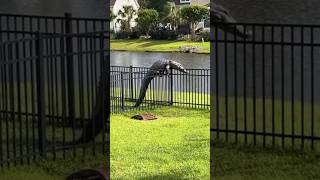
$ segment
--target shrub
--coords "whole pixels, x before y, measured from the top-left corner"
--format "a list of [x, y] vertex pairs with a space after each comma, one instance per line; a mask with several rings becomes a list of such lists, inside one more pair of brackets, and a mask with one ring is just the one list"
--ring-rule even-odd
[[131, 32], [129, 31], [119, 31], [121, 32], [116, 32], [115, 35], [115, 39], [128, 39], [130, 36]]
[[178, 37], [179, 33], [177, 31], [171, 30], [155, 30], [151, 32], [150, 31], [150, 35], [152, 39], [159, 40], [176, 40]]
[[204, 41], [210, 41], [210, 31], [201, 31], [199, 35], [201, 36], [202, 39], [203, 37]]
[[137, 39], [139, 38], [141, 34], [138, 30], [135, 30], [131, 32], [129, 31], [121, 31], [114, 34], [114, 39]]

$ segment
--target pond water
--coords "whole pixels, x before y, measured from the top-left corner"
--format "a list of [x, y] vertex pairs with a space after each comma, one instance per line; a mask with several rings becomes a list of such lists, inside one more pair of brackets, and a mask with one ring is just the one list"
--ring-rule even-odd
[[130, 66], [149, 67], [156, 61], [162, 59], [171, 59], [176, 61], [182, 64], [185, 68], [202, 69], [209, 69], [210, 63], [210, 55], [208, 54], [201, 54], [179, 53], [172, 53], [150, 52], [138, 52], [116, 51], [112, 51], [111, 54], [110, 60], [111, 65], [118, 66]]

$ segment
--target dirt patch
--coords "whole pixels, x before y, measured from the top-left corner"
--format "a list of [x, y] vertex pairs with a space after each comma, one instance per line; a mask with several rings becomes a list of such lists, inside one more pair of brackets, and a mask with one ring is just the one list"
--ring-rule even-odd
[[142, 120], [146, 121], [150, 120], [154, 120], [158, 119], [154, 114], [150, 113], [147, 113], [143, 114], [138, 114], [131, 117], [133, 119], [138, 120]]

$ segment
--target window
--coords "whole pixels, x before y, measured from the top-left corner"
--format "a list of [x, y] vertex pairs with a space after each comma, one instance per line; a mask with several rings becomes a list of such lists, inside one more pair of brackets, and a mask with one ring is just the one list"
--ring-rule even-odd
[[190, 0], [180, 0], [180, 3], [190, 3], [192, 1]]

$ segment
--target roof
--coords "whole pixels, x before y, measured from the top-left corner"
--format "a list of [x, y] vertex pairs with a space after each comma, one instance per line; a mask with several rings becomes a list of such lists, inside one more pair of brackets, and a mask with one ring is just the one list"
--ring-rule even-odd
[[[110, 0], [110, 7], [114, 6], [117, 0]], [[138, 8], [139, 6], [140, 8], [139, 3], [137, 0], [133, 0], [134, 4], [135, 2]], [[124, 0], [119, 0], [122, 1]]]
[[189, 0], [192, 2], [190, 3], [180, 3], [180, 0], [175, 0], [175, 4], [178, 5], [191, 5], [189, 4], [196, 5], [209, 5], [210, 1], [211, 0]]
[[191, 4], [198, 5], [209, 5], [210, 4], [210, 0], [191, 0]]

